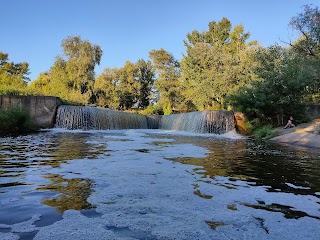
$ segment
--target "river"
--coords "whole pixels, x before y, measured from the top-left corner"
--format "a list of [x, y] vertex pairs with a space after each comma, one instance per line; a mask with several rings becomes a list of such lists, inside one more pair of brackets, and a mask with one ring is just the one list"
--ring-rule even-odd
[[59, 129], [53, 129], [35, 134], [10, 138], [0, 138], [0, 239], [282, 239], [318, 239], [320, 232], [320, 153], [315, 150], [282, 146], [272, 143], [242, 138], [238, 136], [225, 137], [216, 135], [187, 134], [179, 132], [156, 130], [71, 131]]

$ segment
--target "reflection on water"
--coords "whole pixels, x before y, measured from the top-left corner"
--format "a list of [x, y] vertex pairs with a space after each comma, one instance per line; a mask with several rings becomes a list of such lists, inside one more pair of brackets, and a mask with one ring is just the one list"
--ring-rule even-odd
[[[267, 191], [284, 192], [317, 196], [315, 193], [320, 191], [320, 153], [309, 149], [295, 148], [289, 148], [270, 143], [260, 142], [250, 140], [246, 141], [242, 140], [235, 141], [221, 140], [212, 141], [204, 138], [175, 137], [177, 144], [194, 142], [197, 145], [207, 148], [210, 152], [205, 158], [176, 158], [171, 160], [200, 167], [194, 168], [194, 174], [199, 174], [204, 178], [210, 177], [212, 180], [217, 176], [229, 177], [230, 181], [244, 180], [250, 182], [254, 185], [265, 186], [270, 186]], [[237, 185], [232, 183], [226, 184], [217, 183], [229, 189], [236, 189]]]
[[92, 181], [88, 179], [75, 178], [73, 179], [66, 179], [59, 175], [55, 174], [51, 174], [44, 177], [50, 180], [53, 182], [42, 187], [37, 188], [36, 190], [47, 190], [60, 193], [59, 197], [55, 198], [45, 198], [42, 203], [52, 207], [55, 207], [58, 211], [62, 213], [66, 210], [70, 209], [79, 210], [92, 208], [93, 206], [87, 202], [87, 198], [90, 196], [92, 184]]
[[28, 220], [33, 214], [38, 213], [42, 215], [41, 220], [37, 222], [37, 226], [43, 226], [51, 224], [56, 221], [61, 219], [61, 213], [66, 210], [70, 209], [74, 209], [78, 210], [92, 208], [87, 199], [91, 192], [92, 184], [92, 180], [79, 178], [69, 179], [65, 179], [62, 175], [42, 173], [41, 169], [50, 167], [55, 168], [59, 167], [62, 163], [67, 163], [67, 160], [86, 159], [96, 159], [99, 155], [104, 153], [106, 146], [105, 144], [93, 144], [89, 142], [98, 140], [102, 142], [103, 136], [98, 135], [94, 136], [89, 134], [74, 134], [70, 133], [56, 134], [43, 132], [38, 134], [25, 136], [20, 136], [16, 138], [0, 138], [0, 223], [12, 224]]
[[[100, 217], [99, 213], [95, 212], [92, 206], [87, 200], [91, 193], [94, 184], [93, 179], [87, 179], [80, 176], [72, 178], [61, 173], [57, 174], [53, 172], [70, 160], [84, 159], [88, 161], [99, 161], [100, 157], [112, 159], [113, 151], [107, 149], [109, 139], [105, 133], [62, 133], [45, 132], [33, 135], [23, 136], [15, 138], [0, 138], [0, 223], [11, 224], [22, 222], [28, 220], [36, 213], [41, 214], [40, 220], [36, 222], [36, 226], [45, 226], [61, 219], [61, 214], [66, 210], [70, 209], [81, 210], [83, 215], [90, 217]], [[203, 158], [174, 158], [169, 160], [196, 166], [189, 173], [197, 177], [193, 185], [194, 189], [190, 193], [205, 199], [202, 201], [210, 201], [216, 198], [215, 194], [209, 195], [199, 186], [204, 183], [217, 185], [229, 191], [233, 191], [239, 187], [239, 180], [245, 181], [249, 186], [266, 186], [266, 190], [270, 192], [277, 192], [292, 193], [296, 195], [312, 195], [319, 198], [320, 186], [320, 154], [309, 150], [284, 147], [273, 144], [248, 140], [228, 140], [191, 137], [165, 136], [157, 135], [155, 142], [141, 146], [135, 149], [125, 149], [124, 154], [131, 155], [138, 154], [152, 158], [154, 147], [166, 149], [172, 144], [191, 143], [208, 149], [209, 153]], [[237, 211], [243, 206], [251, 208], [283, 213], [287, 218], [297, 218], [308, 216], [318, 220], [318, 216], [312, 216], [288, 206], [260, 201], [256, 204], [241, 202], [240, 198], [238, 202], [228, 204], [226, 210]], [[112, 229], [120, 237], [143, 237], [152, 239], [153, 235], [148, 232], [133, 231], [126, 228], [116, 228], [112, 226], [106, 226], [106, 229]], [[209, 227], [214, 229], [224, 226], [224, 222], [206, 221]], [[264, 230], [269, 231], [264, 225], [264, 219], [257, 218]], [[112, 138], [113, 144], [117, 141], [122, 144], [125, 139]], [[216, 181], [220, 177], [228, 178], [228, 181]], [[9, 231], [5, 228], [0, 228], [0, 232]], [[110, 201], [105, 203], [111, 205], [115, 203]], [[164, 141], [157, 141], [162, 137]], [[177, 140], [172, 142], [168, 138]]]
[[278, 204], [275, 204], [265, 205], [265, 203], [260, 203], [259, 205], [244, 203], [241, 204], [241, 205], [252, 208], [256, 209], [260, 209], [273, 212], [279, 212], [283, 213], [285, 218], [292, 219], [290, 218], [297, 219], [307, 216], [312, 218], [320, 220], [320, 218], [316, 216], [309, 215], [304, 212], [296, 210], [294, 210], [291, 206], [287, 206]]

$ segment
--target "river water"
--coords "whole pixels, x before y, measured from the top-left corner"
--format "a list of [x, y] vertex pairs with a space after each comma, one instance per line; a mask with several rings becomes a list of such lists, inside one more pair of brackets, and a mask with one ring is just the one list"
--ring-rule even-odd
[[208, 135], [192, 135], [156, 130], [82, 131], [69, 131], [54, 129], [36, 134], [11, 138], [0, 138], [0, 239], [250, 239], [318, 239], [320, 232], [320, 152], [316, 150], [282, 146], [272, 143], [234, 137], [208, 137]]

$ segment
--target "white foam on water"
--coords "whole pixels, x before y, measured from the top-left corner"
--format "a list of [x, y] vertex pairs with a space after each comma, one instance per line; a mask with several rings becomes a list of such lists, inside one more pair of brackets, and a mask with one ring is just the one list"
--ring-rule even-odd
[[[241, 139], [245, 139], [248, 138], [244, 136], [237, 133], [236, 130], [233, 130], [223, 134], [205, 133], [199, 133], [182, 131], [172, 130], [153, 130], [152, 133], [155, 134], [167, 135], [176, 136], [198, 137], [217, 139], [236, 139], [234, 140]], [[149, 132], [149, 130], [140, 130], [138, 131], [145, 132]]]
[[[99, 215], [93, 218], [85, 217], [80, 211], [70, 210], [64, 212], [63, 219], [48, 226], [35, 228], [34, 224], [38, 219], [37, 217], [19, 224], [2, 226], [12, 228], [16, 232], [25, 232], [31, 230], [39, 230], [34, 239], [53, 239], [57, 240], [74, 239], [204, 239], [315, 239], [320, 235], [319, 220], [311, 217], [303, 217], [296, 219], [287, 219], [282, 212], [273, 212], [249, 207], [244, 204], [259, 205], [263, 201], [266, 205], [277, 204], [288, 206], [297, 211], [302, 211], [312, 216], [320, 218], [318, 198], [314, 196], [304, 196], [281, 192], [268, 192], [269, 186], [254, 186], [250, 183], [243, 180], [230, 181], [228, 177], [204, 178], [194, 172], [194, 166], [166, 160], [164, 159], [183, 157], [205, 157], [209, 150], [190, 144], [165, 144], [173, 140], [158, 138], [148, 134], [158, 131], [150, 130], [126, 130], [113, 132], [124, 135], [112, 136], [105, 132], [105, 144], [111, 156], [100, 155], [99, 159], [93, 161], [83, 160], [71, 161], [67, 164], [61, 164], [60, 168], [46, 169], [51, 173], [63, 174], [64, 178], [88, 178], [94, 181], [93, 190], [88, 200], [92, 205], [97, 206], [95, 210]], [[215, 229], [211, 229], [206, 222], [223, 223]], [[11, 239], [13, 233], [0, 233], [0, 237], [4, 239]], [[210, 196], [213, 198], [205, 198], [192, 194], [197, 190], [204, 196]], [[229, 210], [228, 205], [234, 205], [237, 210]], [[164, 144], [154, 144], [159, 141]], [[233, 189], [225, 188], [230, 185]]]
[[310, 189], [312, 188], [308, 187], [297, 186], [291, 183], [285, 183], [286, 185], [292, 188], [297, 189]]

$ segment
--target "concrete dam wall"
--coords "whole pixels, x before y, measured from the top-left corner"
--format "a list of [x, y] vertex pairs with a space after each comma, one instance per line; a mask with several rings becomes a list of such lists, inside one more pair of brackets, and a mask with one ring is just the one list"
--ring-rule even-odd
[[46, 96], [18, 96], [0, 95], [0, 109], [6, 110], [12, 108], [19, 107], [27, 111], [30, 115], [34, 122], [41, 127], [46, 128], [54, 127], [57, 110], [58, 106], [60, 106], [61, 102], [60, 98], [56, 97]]

